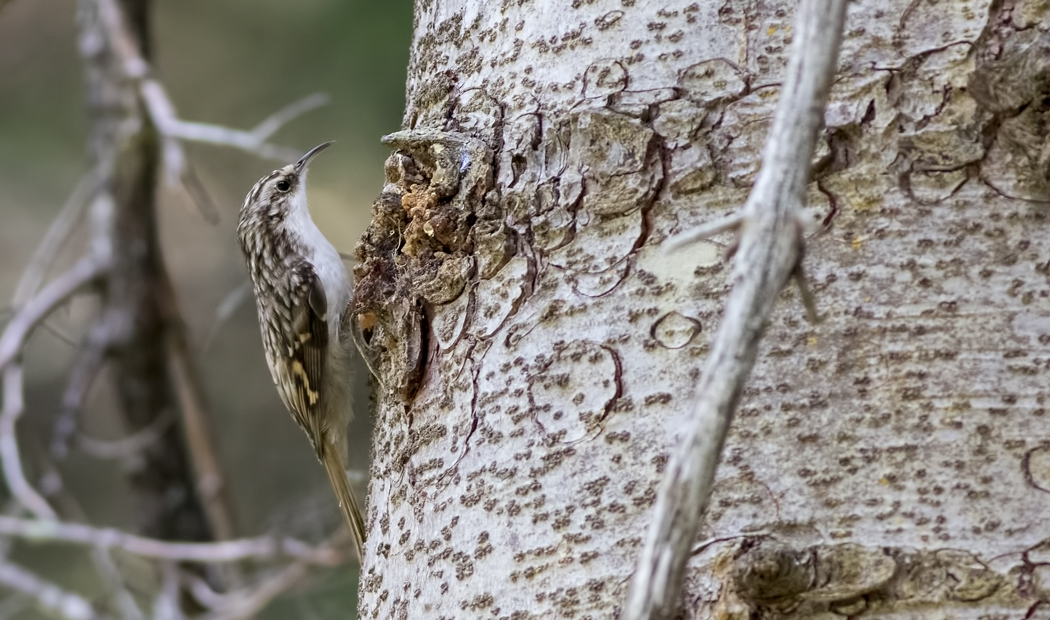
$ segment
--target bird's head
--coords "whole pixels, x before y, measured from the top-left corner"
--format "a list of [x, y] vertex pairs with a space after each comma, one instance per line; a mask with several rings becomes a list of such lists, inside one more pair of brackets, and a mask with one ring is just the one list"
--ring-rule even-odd
[[246, 197], [240, 212], [241, 225], [250, 220], [263, 221], [282, 220], [298, 209], [307, 210], [306, 181], [309, 164], [314, 157], [333, 143], [329, 141], [316, 146], [300, 158], [297, 162], [276, 170], [259, 180]]

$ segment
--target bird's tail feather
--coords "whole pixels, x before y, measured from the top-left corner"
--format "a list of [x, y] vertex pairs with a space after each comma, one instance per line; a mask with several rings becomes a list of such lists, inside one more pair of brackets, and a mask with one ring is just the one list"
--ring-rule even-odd
[[346, 474], [345, 463], [338, 450], [329, 449], [324, 452], [321, 459], [326, 471], [352, 536], [359, 561], [363, 563], [363, 547], [365, 539], [365, 524], [352, 489]]

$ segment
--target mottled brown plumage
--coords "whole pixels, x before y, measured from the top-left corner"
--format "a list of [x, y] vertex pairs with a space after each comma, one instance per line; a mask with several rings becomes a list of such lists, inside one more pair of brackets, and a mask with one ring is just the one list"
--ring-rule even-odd
[[342, 330], [342, 317], [351, 299], [350, 281], [338, 253], [317, 228], [309, 214], [306, 197], [306, 173], [311, 158], [332, 143], [326, 143], [312, 149], [297, 162], [264, 176], [249, 192], [239, 214], [238, 237], [253, 281], [265, 353], [270, 371], [283, 403], [308, 437], [329, 478], [354, 539], [359, 558], [363, 558], [364, 523], [346, 475], [347, 453], [346, 428], [352, 415], [349, 387], [353, 340]]

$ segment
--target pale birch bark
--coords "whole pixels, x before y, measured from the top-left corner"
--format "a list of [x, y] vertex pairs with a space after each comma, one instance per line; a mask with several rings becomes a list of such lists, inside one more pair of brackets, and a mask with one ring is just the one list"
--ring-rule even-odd
[[[357, 312], [378, 378], [368, 548], [359, 594], [363, 618], [611, 618], [622, 608], [668, 456], [676, 445], [730, 284], [725, 237], [667, 255], [661, 240], [740, 209], [754, 180], [785, 67], [795, 2], [488, 2], [418, 1], [404, 131], [391, 137], [386, 185], [359, 253]], [[830, 231], [806, 242], [806, 264], [825, 322], [809, 326], [796, 293], [786, 291], [772, 319], [728, 441], [696, 555], [687, 570], [682, 616], [709, 618], [849, 616], [882, 617], [1041, 617], [1049, 613], [1050, 456], [1045, 379], [1050, 356], [1047, 139], [1050, 38], [1038, 28], [1048, 9], [1038, 2], [860, 0], [852, 3], [807, 201]]]

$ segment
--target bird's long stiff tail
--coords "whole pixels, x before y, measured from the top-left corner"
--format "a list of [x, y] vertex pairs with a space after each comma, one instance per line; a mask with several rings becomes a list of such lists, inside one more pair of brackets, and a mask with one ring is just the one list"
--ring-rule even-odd
[[345, 463], [338, 450], [329, 449], [324, 452], [321, 459], [326, 471], [352, 536], [359, 562], [363, 563], [363, 546], [365, 539], [365, 525], [355, 497], [347, 477]]

